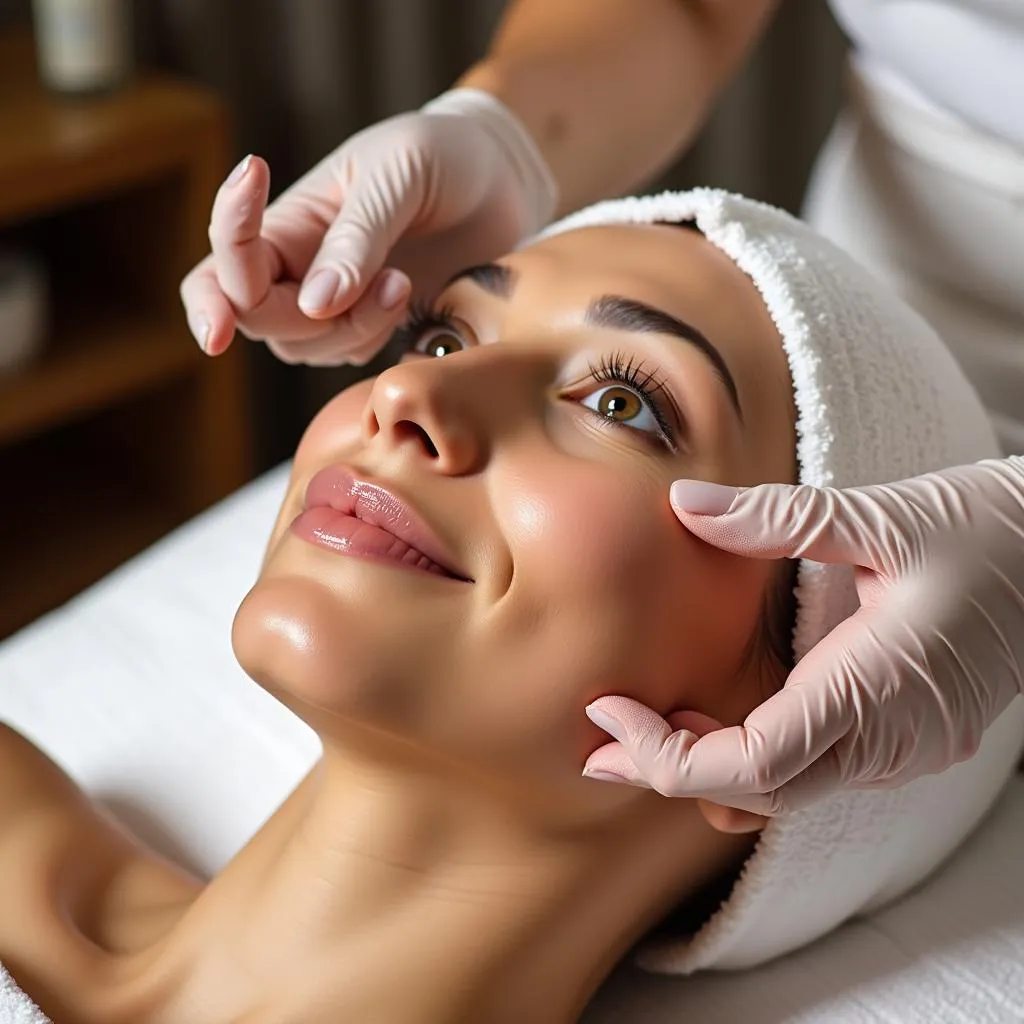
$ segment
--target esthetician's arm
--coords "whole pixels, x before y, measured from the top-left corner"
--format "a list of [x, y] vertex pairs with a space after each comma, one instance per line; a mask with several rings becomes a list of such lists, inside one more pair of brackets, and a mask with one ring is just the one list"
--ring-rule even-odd
[[794, 810], [839, 788], [893, 787], [973, 756], [985, 730], [1024, 689], [1024, 457], [1017, 456], [929, 474], [890, 485], [839, 490], [767, 485], [740, 491], [690, 480], [673, 485], [672, 502], [682, 523], [701, 539], [727, 550], [755, 557], [801, 557], [856, 566], [860, 609], [831, 632], [799, 662], [782, 689], [755, 710], [741, 726], [710, 731], [699, 739], [676, 717], [671, 725], [649, 709], [624, 697], [605, 697], [593, 703], [587, 713], [617, 740], [594, 752], [585, 769], [654, 788], [669, 796], [698, 796], [763, 815]]
[[521, 0], [511, 4], [484, 60], [460, 79], [459, 86], [487, 90], [514, 112], [536, 142], [557, 182], [560, 198], [557, 213], [565, 213], [600, 199], [633, 191], [663, 169], [692, 141], [716, 96], [766, 26], [778, 0], [551, 0]]
[[[368, 361], [402, 318], [411, 291], [427, 295], [462, 267], [504, 254], [556, 214], [636, 187], [656, 175], [696, 134], [713, 100], [768, 21], [777, 0], [520, 0], [510, 5], [486, 56], [448, 92], [419, 111], [388, 119], [351, 137], [269, 206], [260, 230], [257, 218], [240, 218], [211, 234], [212, 253], [186, 277], [180, 290], [191, 328], [205, 351], [215, 355], [227, 349], [236, 330], [265, 342], [282, 360], [321, 365]], [[267, 192], [270, 172], [259, 158], [241, 163], [220, 190]]]

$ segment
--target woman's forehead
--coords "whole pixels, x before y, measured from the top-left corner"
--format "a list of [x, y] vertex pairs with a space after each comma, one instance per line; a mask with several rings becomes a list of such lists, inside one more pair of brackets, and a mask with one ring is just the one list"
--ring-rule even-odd
[[698, 232], [675, 225], [613, 225], [578, 229], [541, 240], [499, 261], [513, 270], [517, 283], [512, 298], [520, 301], [527, 315], [544, 315], [546, 309], [587, 302], [607, 292], [648, 303], [697, 327], [737, 363], [750, 364], [758, 374], [772, 364], [781, 371], [786, 391], [791, 387], [780, 338], [754, 283], [725, 254]]
[[[690, 308], [666, 310], [676, 315], [693, 314], [722, 302], [737, 301], [754, 311], [763, 305], [751, 281], [729, 258], [698, 232], [675, 225], [613, 225], [578, 229], [541, 240], [500, 260], [534, 285], [548, 281], [551, 285], [612, 288], [617, 285], [662, 294], [664, 303], [684, 303]], [[627, 297], [648, 298], [641, 294]]]

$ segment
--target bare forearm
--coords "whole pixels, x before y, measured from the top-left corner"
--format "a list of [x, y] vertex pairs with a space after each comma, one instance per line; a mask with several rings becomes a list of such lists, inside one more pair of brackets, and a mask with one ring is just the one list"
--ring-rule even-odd
[[776, 0], [518, 0], [509, 7], [486, 58], [470, 70], [458, 84], [491, 91], [519, 116], [540, 147], [560, 186], [560, 212], [636, 188], [661, 170], [694, 138], [713, 100], [768, 21]]

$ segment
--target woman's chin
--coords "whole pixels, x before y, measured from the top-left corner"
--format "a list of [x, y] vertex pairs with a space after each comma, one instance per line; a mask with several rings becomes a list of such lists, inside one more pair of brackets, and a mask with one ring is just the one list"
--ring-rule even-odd
[[292, 696], [309, 705], [339, 711], [353, 709], [367, 698], [358, 682], [372, 679], [367, 656], [368, 645], [359, 642], [360, 630], [352, 620], [352, 609], [346, 609], [336, 593], [317, 579], [295, 576], [262, 577], [250, 590], [235, 614], [232, 630], [232, 649], [241, 667], [256, 682], [272, 693]]

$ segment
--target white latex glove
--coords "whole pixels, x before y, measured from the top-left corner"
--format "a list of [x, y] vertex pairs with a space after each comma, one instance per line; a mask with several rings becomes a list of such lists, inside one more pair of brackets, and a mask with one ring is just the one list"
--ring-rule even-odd
[[315, 365], [368, 362], [403, 318], [410, 292], [428, 296], [462, 268], [497, 257], [546, 224], [557, 206], [557, 186], [542, 156], [520, 121], [498, 99], [480, 90], [456, 89], [437, 98], [420, 111], [397, 116], [357, 133], [324, 159], [265, 210], [270, 174], [262, 159], [247, 157], [222, 185], [214, 202], [210, 231], [212, 253], [187, 275], [180, 289], [190, 326], [204, 351], [217, 355], [229, 346], [236, 328], [249, 338], [262, 339], [285, 362]]
[[[894, 787], [971, 757], [985, 730], [1024, 688], [1024, 458], [1018, 456], [934, 473], [890, 485], [838, 490], [768, 484], [741, 491], [687, 480], [673, 485], [672, 500], [677, 516], [694, 535], [727, 551], [763, 558], [803, 556], [821, 562], [855, 564], [861, 608], [816, 645], [796, 666], [783, 688], [752, 712], [741, 726], [715, 729], [698, 738], [685, 724], [686, 712], [672, 716], [674, 728], [649, 708], [623, 697], [603, 697], [588, 707], [588, 716], [618, 741], [601, 747], [588, 760], [583, 774], [597, 771], [674, 796], [694, 796], [766, 816], [794, 810], [838, 788]], [[693, 731], [706, 732], [706, 716], [694, 716]]]

